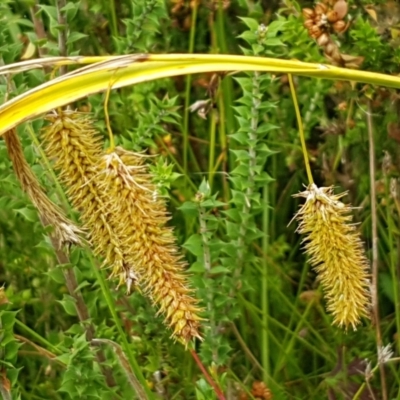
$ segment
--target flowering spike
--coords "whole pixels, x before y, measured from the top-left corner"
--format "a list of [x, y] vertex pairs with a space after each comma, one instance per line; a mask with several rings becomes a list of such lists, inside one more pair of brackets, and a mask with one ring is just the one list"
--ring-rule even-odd
[[304, 191], [294, 196], [303, 197], [307, 200], [295, 216], [299, 223], [298, 232], [306, 235], [304, 240], [306, 252], [310, 257], [310, 262], [314, 267], [322, 283], [327, 301], [327, 310], [333, 314], [335, 324], [347, 328], [351, 325], [355, 331], [356, 326], [360, 321], [361, 316], [367, 316], [370, 303], [370, 286], [368, 270], [368, 261], [365, 256], [362, 243], [354, 225], [349, 223], [352, 219], [352, 215], [348, 215], [352, 208], [339, 201], [345, 194], [334, 195], [332, 187], [317, 187], [314, 183]]
[[54, 168], [59, 171], [61, 180], [67, 188], [67, 194], [73, 206], [81, 212], [81, 219], [88, 234], [89, 240], [93, 247], [95, 254], [103, 256], [107, 265], [111, 267], [114, 274], [129, 270], [124, 263], [124, 258], [119, 239], [115, 234], [112, 226], [109, 221], [109, 213], [104, 200], [104, 194], [100, 192], [97, 182], [99, 174], [95, 167], [102, 154], [101, 143], [93, 126], [93, 122], [87, 115], [72, 111], [61, 111], [63, 112], [50, 114], [45, 118], [52, 123], [43, 130], [43, 138], [46, 143], [45, 151], [49, 158], [55, 161]]
[[[132, 153], [117, 147], [114, 152], [104, 155], [100, 161], [100, 166], [96, 169], [102, 172], [98, 179], [101, 192], [107, 194], [109, 200], [106, 206], [110, 213], [110, 221], [121, 240], [128, 265], [132, 266], [131, 270], [138, 279], [145, 292], [159, 308], [159, 313], [163, 313], [165, 317], [165, 323], [173, 329], [172, 336], [186, 344], [194, 337], [201, 338], [198, 329], [201, 318], [197, 315], [200, 310], [197, 305], [197, 300], [191, 296], [191, 290], [187, 287], [186, 278], [183, 274], [184, 263], [177, 249], [172, 229], [164, 225], [169, 220], [164, 201], [158, 196], [153, 196], [157, 189], [152, 183], [143, 155]], [[127, 274], [122, 274], [119, 280], [126, 280]]]
[[120, 148], [108, 153], [103, 153], [92, 122], [87, 116], [72, 111], [65, 111], [60, 114], [51, 114], [46, 118], [53, 123], [44, 130], [44, 138], [47, 144], [45, 149], [49, 157], [55, 160], [55, 168], [59, 170], [61, 179], [68, 189], [67, 193], [72, 203], [81, 213], [81, 217], [96, 255], [104, 256], [106, 264], [112, 268], [111, 276], [118, 276], [120, 284], [126, 284], [129, 292], [132, 284], [139, 282], [144, 291], [159, 308], [159, 312], [165, 315], [165, 323], [173, 329], [172, 336], [186, 344], [195, 337], [201, 338], [198, 330], [201, 318], [197, 315], [200, 310], [186, 283], [187, 279], [183, 274], [184, 263], [177, 249], [172, 229], [164, 225], [169, 219], [163, 200], [157, 194], [144, 161], [145, 156], [128, 152]]

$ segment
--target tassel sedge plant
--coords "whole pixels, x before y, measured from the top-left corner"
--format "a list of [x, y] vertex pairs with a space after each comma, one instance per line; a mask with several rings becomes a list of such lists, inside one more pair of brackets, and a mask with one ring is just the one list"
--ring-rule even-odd
[[292, 75], [288, 74], [288, 78], [297, 119], [301, 144], [309, 183], [307, 190], [293, 196], [306, 198], [306, 201], [294, 217], [299, 221], [298, 232], [307, 236], [303, 239], [305, 251], [310, 257], [309, 261], [316, 271], [322, 284], [327, 302], [327, 310], [333, 314], [333, 323], [346, 329], [351, 325], [355, 331], [362, 316], [369, 316], [371, 299], [370, 285], [369, 263], [365, 255], [360, 235], [352, 221], [351, 208], [339, 200], [347, 193], [335, 195], [332, 187], [318, 187], [314, 184], [308, 157], [303, 126]]
[[165, 226], [168, 218], [164, 202], [157, 198], [155, 188], [143, 162], [143, 155], [132, 154], [118, 148], [111, 152], [102, 152], [100, 139], [96, 135], [92, 120], [86, 115], [70, 111], [64, 111], [59, 114], [55, 113], [46, 116], [52, 124], [44, 129], [43, 137], [46, 143], [45, 151], [49, 157], [55, 161], [54, 168], [60, 172], [60, 178], [66, 187], [72, 205], [80, 211], [82, 220], [95, 254], [104, 257], [104, 264], [112, 268], [111, 277], [119, 277], [119, 284], [126, 284], [129, 292], [132, 285], [138, 282], [145, 292], [159, 308], [159, 313], [165, 314], [165, 321], [173, 330], [172, 336], [186, 345], [192, 338], [200, 337], [198, 330], [201, 318], [196, 314], [200, 311], [186, 284], [186, 278], [182, 272], [185, 265], [176, 247], [172, 229]]
[[4, 137], [8, 154], [12, 163], [14, 171], [24, 192], [28, 195], [33, 204], [38, 211], [41, 220], [44, 226], [52, 225], [56, 237], [58, 241], [58, 249], [64, 245], [81, 244], [80, 236], [83, 232], [71, 221], [64, 215], [63, 211], [50, 200], [45, 193], [25, 158], [20, 140], [15, 129], [13, 129], [5, 133]]
[[335, 195], [332, 187], [324, 187], [318, 188], [315, 184], [311, 184], [306, 191], [300, 193], [294, 196], [306, 198], [306, 202], [294, 217], [299, 221], [298, 232], [307, 236], [303, 239], [305, 251], [310, 257], [309, 261], [316, 271], [322, 284], [327, 302], [327, 310], [333, 314], [333, 323], [346, 328], [350, 326], [355, 330], [362, 316], [368, 316], [370, 305], [370, 286], [368, 270], [369, 266], [368, 261], [364, 254], [363, 244], [354, 224], [350, 224], [352, 217], [349, 213], [352, 208], [339, 201], [346, 193]]

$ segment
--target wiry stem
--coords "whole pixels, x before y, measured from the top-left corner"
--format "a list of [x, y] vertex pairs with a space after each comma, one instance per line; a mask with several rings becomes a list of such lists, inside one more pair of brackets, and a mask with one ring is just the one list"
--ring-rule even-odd
[[111, 345], [114, 349], [121, 366], [125, 372], [129, 382], [134, 390], [135, 390], [137, 395], [140, 400], [147, 400], [147, 396], [140, 383], [138, 379], [135, 375], [120, 345], [117, 343], [108, 339], [96, 339], [91, 339], [91, 343], [95, 345], [106, 344]]
[[[38, 18], [38, 14], [40, 10], [39, 4], [38, 0], [35, 0], [33, 5], [30, 8], [30, 15], [34, 26], [34, 30], [39, 40], [47, 40], [46, 31], [43, 24], [42, 19]], [[44, 56], [48, 53], [48, 49], [46, 47], [38, 46], [38, 51], [39, 57], [43, 57]], [[44, 67], [45, 71], [48, 72], [50, 71], [50, 67]]]
[[[66, 35], [67, 23], [65, 13], [65, 11], [62, 11], [66, 4], [66, 0], [57, 0], [57, 16], [59, 28], [58, 29], [58, 44], [60, 56], [67, 56], [67, 47], [66, 43], [67, 39]], [[60, 67], [60, 75], [64, 75], [67, 71], [67, 66], [64, 65]]]
[[[375, 149], [373, 131], [373, 124], [371, 110], [371, 102], [368, 100], [367, 109], [367, 121], [369, 144], [369, 156], [370, 178], [370, 197], [371, 209], [372, 231], [372, 308], [376, 333], [377, 349], [381, 349], [383, 345], [380, 324], [378, 294], [378, 244], [377, 221], [377, 207], [376, 202], [375, 179], [376, 181]], [[385, 372], [383, 363], [379, 365], [382, 390], [382, 396], [383, 400], [387, 400], [387, 390]]]
[[196, 352], [194, 350], [190, 350], [192, 356], [202, 372], [205, 378], [210, 385], [214, 390], [218, 400], [226, 400], [224, 395], [222, 391], [217, 384], [212, 378], [207, 371]]
[[296, 117], [298, 125], [300, 139], [302, 147], [303, 155], [309, 183], [310, 184], [314, 183], [313, 179], [309, 161], [306, 144], [305, 139], [304, 131], [301, 116], [300, 109], [298, 103], [294, 84], [292, 75], [288, 73], [288, 76], [292, 97], [295, 109]]

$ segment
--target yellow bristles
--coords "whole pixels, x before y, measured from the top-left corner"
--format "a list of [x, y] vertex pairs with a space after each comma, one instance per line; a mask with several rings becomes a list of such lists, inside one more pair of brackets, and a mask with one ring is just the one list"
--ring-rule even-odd
[[115, 152], [103, 156], [99, 170], [103, 171], [99, 180], [102, 193], [108, 193], [109, 200], [107, 207], [110, 211], [111, 222], [121, 240], [124, 251], [127, 256], [127, 262], [132, 268], [133, 276], [137, 277], [145, 292], [159, 308], [159, 313], [165, 314], [165, 321], [173, 330], [173, 336], [185, 344], [195, 337], [201, 338], [198, 330], [200, 318], [198, 314], [200, 310], [197, 305], [197, 301], [191, 295], [191, 291], [187, 286], [187, 279], [183, 273], [184, 264], [177, 249], [172, 229], [164, 225], [169, 219], [163, 199], [157, 197], [155, 186], [151, 182], [151, 178], [143, 161], [143, 155], [128, 152], [120, 148], [116, 148]]
[[109, 221], [108, 210], [104, 203], [103, 194], [99, 190], [97, 183], [99, 173], [96, 169], [97, 162], [101, 156], [101, 143], [94, 130], [92, 120], [86, 115], [75, 112], [64, 111], [60, 114], [51, 114], [46, 117], [52, 124], [45, 128], [43, 132], [43, 138], [46, 143], [45, 150], [48, 157], [54, 161], [54, 167], [60, 174], [60, 178], [67, 189], [67, 194], [73, 206], [81, 212], [81, 219], [86, 230], [95, 254], [103, 256], [106, 264], [112, 268], [114, 273], [120, 273], [125, 267], [119, 240], [115, 235]]
[[327, 310], [333, 314], [334, 324], [347, 328], [351, 325], [355, 330], [362, 316], [368, 316], [370, 304], [370, 285], [368, 271], [369, 267], [359, 235], [354, 224], [350, 224], [352, 217], [349, 213], [352, 209], [339, 200], [345, 194], [335, 195], [332, 187], [318, 187], [312, 183], [307, 190], [296, 195], [298, 197], [303, 197], [307, 200], [295, 217], [299, 222], [298, 232], [306, 235], [304, 240], [306, 252], [310, 257], [310, 262], [314, 267], [322, 284], [327, 302]]
[[119, 148], [112, 152], [103, 152], [94, 130], [92, 122], [88, 117], [75, 112], [64, 112], [60, 115], [54, 114], [46, 117], [52, 124], [43, 131], [48, 156], [55, 161], [55, 167], [59, 172], [73, 206], [81, 212], [81, 217], [96, 255], [101, 255], [105, 260], [105, 264], [112, 268], [111, 276], [118, 277], [120, 284], [126, 284], [129, 292], [132, 285], [137, 283], [159, 308], [159, 313], [165, 314], [165, 321], [173, 330], [173, 337], [185, 344], [195, 337], [200, 338], [199, 330], [199, 308], [187, 285], [187, 278], [183, 272], [185, 265], [177, 249], [172, 229], [166, 226], [168, 217], [164, 201], [157, 196], [156, 188], [145, 164], [143, 155], [131, 153]]

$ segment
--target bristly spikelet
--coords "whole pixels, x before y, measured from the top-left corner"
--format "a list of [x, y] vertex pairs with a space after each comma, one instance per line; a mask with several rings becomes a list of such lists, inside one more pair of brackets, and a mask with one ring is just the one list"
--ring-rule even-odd
[[46, 195], [37, 179], [25, 158], [20, 140], [15, 130], [10, 130], [4, 134], [4, 137], [8, 154], [13, 165], [13, 168], [23, 190], [27, 194], [38, 211], [41, 221], [44, 226], [50, 225], [54, 228], [55, 236], [58, 241], [57, 245], [60, 249], [64, 244], [68, 246], [72, 244], [80, 244], [80, 240], [79, 236], [83, 233], [77, 226], [64, 215], [63, 211], [52, 202]]
[[352, 326], [354, 331], [362, 316], [368, 316], [370, 304], [370, 286], [368, 270], [369, 264], [364, 253], [363, 246], [358, 233], [354, 224], [350, 224], [352, 217], [349, 213], [352, 208], [339, 201], [345, 194], [334, 195], [332, 187], [318, 187], [312, 183], [307, 190], [294, 196], [303, 197], [307, 200], [295, 216], [299, 222], [298, 232], [306, 235], [304, 240], [306, 252], [310, 257], [310, 262], [314, 267], [322, 283], [327, 301], [327, 310], [333, 314], [334, 319], [333, 323], [346, 328]]
[[81, 212], [81, 219], [86, 229], [95, 254], [103, 256], [106, 264], [112, 268], [114, 274], [119, 274], [128, 269], [125, 264], [124, 257], [120, 247], [119, 238], [115, 236], [113, 228], [110, 224], [108, 215], [109, 211], [104, 202], [104, 194], [100, 192], [97, 183], [100, 178], [99, 173], [96, 168], [102, 152], [100, 139], [96, 135], [97, 133], [93, 127], [93, 122], [86, 114], [70, 111], [64, 111], [59, 114], [55, 113], [47, 115], [46, 119], [52, 123], [43, 130], [43, 138], [46, 144], [45, 151], [49, 158], [54, 160], [54, 168], [59, 171], [61, 180], [67, 188], [67, 194], [73, 206]]
[[195, 337], [200, 338], [198, 327], [201, 319], [198, 315], [200, 310], [187, 285], [187, 279], [183, 273], [184, 263], [177, 249], [172, 229], [164, 225], [169, 220], [164, 201], [156, 195], [156, 187], [151, 181], [147, 166], [143, 162], [143, 155], [133, 153], [117, 148], [114, 152], [104, 155], [101, 161], [101, 165], [96, 169], [104, 171], [99, 179], [102, 192], [108, 194], [109, 202], [106, 206], [111, 210], [110, 216], [111, 222], [122, 241], [124, 252], [127, 256], [128, 264], [132, 266], [131, 275], [138, 279], [145, 292], [159, 308], [159, 313], [165, 314], [165, 321], [173, 330], [172, 336], [185, 344]]

